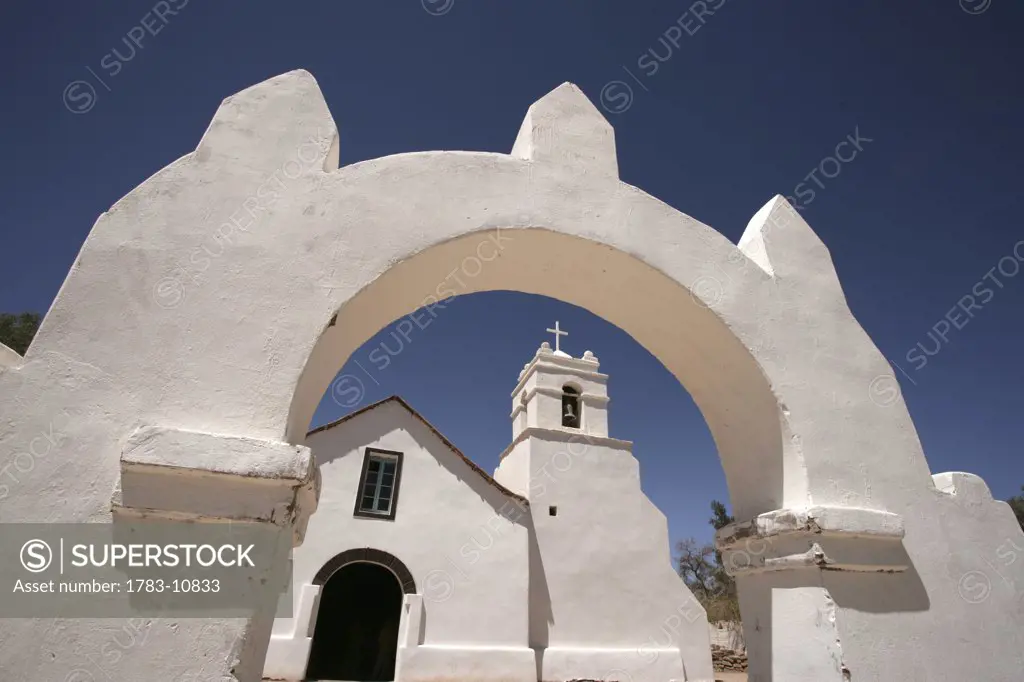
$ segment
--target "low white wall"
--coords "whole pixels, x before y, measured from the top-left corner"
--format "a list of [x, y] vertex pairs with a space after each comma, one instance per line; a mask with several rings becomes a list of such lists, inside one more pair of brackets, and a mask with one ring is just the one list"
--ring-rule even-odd
[[710, 642], [711, 646], [717, 646], [736, 651], [745, 651], [745, 643], [743, 635], [742, 624], [738, 622], [721, 622], [709, 624]]

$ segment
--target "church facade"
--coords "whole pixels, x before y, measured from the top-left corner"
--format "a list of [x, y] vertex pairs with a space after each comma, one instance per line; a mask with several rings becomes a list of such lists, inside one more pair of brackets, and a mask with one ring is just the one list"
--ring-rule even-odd
[[638, 462], [631, 453], [631, 443], [609, 437], [607, 377], [590, 351], [576, 359], [558, 349], [544, 343], [522, 370], [511, 399], [512, 439], [492, 477], [478, 467], [400, 397], [391, 397], [310, 432], [307, 441], [320, 467], [322, 486], [318, 511], [310, 520], [304, 543], [294, 552], [292, 617], [275, 620], [263, 678], [286, 680], [517, 680], [525, 682], [589, 679], [634, 682], [713, 679], [706, 615], [672, 568], [666, 518], [641, 491]]

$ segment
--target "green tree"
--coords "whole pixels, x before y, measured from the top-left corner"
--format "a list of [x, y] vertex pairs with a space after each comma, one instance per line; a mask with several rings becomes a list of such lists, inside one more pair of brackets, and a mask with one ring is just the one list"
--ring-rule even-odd
[[720, 529], [735, 522], [735, 518], [728, 514], [725, 504], [714, 499], [711, 504], [713, 515], [709, 522], [716, 530]]
[[[708, 608], [709, 618], [713, 621], [739, 621], [740, 617], [737, 589], [734, 578], [726, 573], [721, 553], [716, 549], [714, 553], [714, 572], [713, 576], [717, 586], [716, 602], [712, 608]], [[717, 531], [735, 522], [735, 518], [729, 514], [725, 504], [717, 500], [712, 500], [711, 504], [712, 516], [709, 520], [709, 524]]]
[[0, 313], [0, 342], [9, 347], [21, 355], [25, 354], [41, 322], [41, 314], [25, 312], [20, 314]]
[[[1007, 501], [1011, 508], [1014, 512], [1020, 526], [1024, 531], [1024, 494], [1009, 498]], [[1021, 487], [1022, 493], [1024, 493], [1024, 486]]]
[[[736, 596], [735, 580], [725, 571], [721, 553], [716, 549], [714, 553], [715, 565], [715, 579], [719, 586], [721, 592], [727, 595]], [[710, 524], [716, 531], [735, 522], [735, 518], [729, 514], [724, 503], [714, 499], [711, 503], [713, 515], [709, 520]]]

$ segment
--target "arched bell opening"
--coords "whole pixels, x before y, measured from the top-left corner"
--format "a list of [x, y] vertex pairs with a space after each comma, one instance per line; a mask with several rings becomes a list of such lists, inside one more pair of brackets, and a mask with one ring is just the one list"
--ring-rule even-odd
[[562, 411], [561, 422], [563, 427], [578, 429], [581, 427], [582, 417], [582, 403], [580, 399], [580, 389], [570, 384], [567, 384], [562, 387]]

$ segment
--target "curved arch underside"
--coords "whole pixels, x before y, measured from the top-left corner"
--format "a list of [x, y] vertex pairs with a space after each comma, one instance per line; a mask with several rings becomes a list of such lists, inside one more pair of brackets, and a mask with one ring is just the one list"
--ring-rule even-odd
[[779, 509], [783, 501], [784, 454], [777, 403], [757, 363], [719, 318], [685, 289], [634, 257], [595, 242], [540, 229], [483, 230], [442, 243], [391, 268], [342, 307], [334, 324], [325, 331], [304, 370], [292, 407], [292, 434], [304, 433], [314, 410], [346, 358], [379, 329], [425, 304], [434, 308], [419, 314], [420, 318], [444, 314], [438, 290], [465, 293], [494, 290], [510, 290], [549, 296], [584, 308], [623, 329], [664, 363], [688, 390], [704, 414], [719, 450], [733, 498], [745, 500], [743, 512]]

